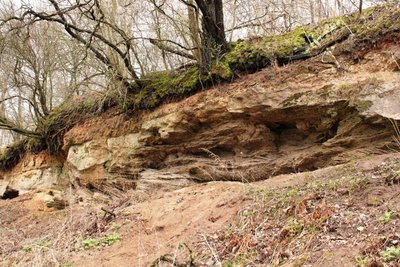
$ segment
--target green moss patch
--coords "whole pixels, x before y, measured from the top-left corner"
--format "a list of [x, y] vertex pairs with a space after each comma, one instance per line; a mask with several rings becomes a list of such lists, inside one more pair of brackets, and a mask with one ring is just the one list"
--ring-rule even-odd
[[154, 108], [163, 100], [167, 98], [187, 94], [198, 87], [200, 82], [200, 75], [197, 66], [192, 66], [186, 69], [174, 71], [167, 71], [155, 72], [142, 77], [142, 79], [144, 86], [139, 92], [130, 96], [128, 101], [129, 107], [134, 109], [147, 108]]
[[[387, 34], [400, 31], [400, 10], [390, 5], [386, 5], [371, 8], [364, 10], [363, 16], [359, 17], [357, 13], [344, 17], [332, 18], [321, 21], [315, 26], [307, 25], [299, 27], [290, 32], [278, 35], [270, 36], [249, 40], [241, 40], [232, 44], [232, 49], [225, 57], [223, 61], [227, 63], [233, 71], [241, 71], [252, 72], [268, 66], [275, 62], [281, 65], [289, 63], [295, 60], [300, 60], [310, 58], [318, 55], [322, 53], [328, 48], [336, 44], [341, 43], [351, 36], [352, 46], [353, 51], [359, 45], [367, 43], [375, 44], [378, 39]], [[344, 46], [350, 46], [347, 42]]]
[[170, 71], [163, 71], [151, 73], [143, 77], [142, 78], [143, 87], [139, 92], [128, 96], [128, 109], [150, 109], [158, 106], [165, 101], [178, 100], [188, 96], [201, 89], [209, 87], [211, 83], [231, 80], [233, 76], [233, 72], [229, 65], [225, 62], [217, 62], [215, 60], [212, 64], [210, 73], [206, 74], [201, 73], [198, 66], [194, 65], [186, 68]]
[[324, 51], [328, 44], [341, 40], [343, 33], [339, 32], [344, 29], [349, 36], [350, 32], [345, 26], [351, 19], [340, 17], [322, 21], [321, 23], [313, 27], [309, 25], [298, 27], [290, 32], [278, 35], [264, 37], [254, 40], [241, 40], [232, 44], [232, 50], [228, 53], [224, 59], [234, 71], [245, 71], [252, 72], [268, 66], [275, 61], [279, 64], [286, 64], [293, 60], [303, 59], [311, 57]]
[[363, 17], [358, 21], [351, 26], [352, 30], [356, 36], [357, 42], [370, 42], [375, 43], [377, 39], [387, 34], [400, 31], [400, 10], [396, 5], [387, 5], [376, 8], [371, 8], [365, 11]]

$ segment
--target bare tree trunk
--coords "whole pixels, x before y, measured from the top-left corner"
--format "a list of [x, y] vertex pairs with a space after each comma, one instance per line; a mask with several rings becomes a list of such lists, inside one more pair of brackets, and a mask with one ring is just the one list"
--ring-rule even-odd
[[188, 6], [188, 11], [189, 27], [191, 40], [194, 47], [193, 54], [196, 59], [196, 60], [199, 64], [201, 60], [201, 43], [199, 35], [200, 31], [199, 27], [198, 12], [194, 7], [194, 1], [192, 0], [188, 0], [189, 5]]
[[212, 58], [217, 57], [222, 54], [228, 50], [228, 44], [226, 40], [224, 24], [223, 7], [222, 0], [195, 0], [196, 3], [200, 10], [202, 14], [202, 22], [201, 45], [202, 49], [201, 53], [200, 68], [203, 73], [208, 73], [210, 69], [211, 63]]
[[[157, 39], [160, 40], [162, 39], [161, 26], [159, 15], [159, 10], [155, 10], [153, 14], [154, 14], [155, 31], [157, 36]], [[162, 59], [164, 66], [164, 67], [167, 71], [169, 68], [167, 61], [166, 55], [166, 51], [161, 49], [161, 53]], [[142, 69], [142, 73], [143, 75], [143, 71]]]
[[314, 6], [314, 4], [312, 0], [309, 0], [310, 14], [311, 19], [311, 23], [313, 23], [314, 25], [315, 21]]

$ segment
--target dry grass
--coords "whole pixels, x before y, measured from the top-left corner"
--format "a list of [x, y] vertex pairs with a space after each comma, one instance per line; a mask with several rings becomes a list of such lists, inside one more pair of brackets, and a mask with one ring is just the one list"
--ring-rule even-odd
[[238, 215], [236, 223], [204, 238], [198, 237], [204, 240], [196, 249], [198, 262], [212, 262], [211, 266], [218, 265], [221, 261], [223, 266], [276, 266], [286, 263], [292, 263], [296, 266], [322, 266], [324, 261], [330, 261], [336, 257], [343, 257], [334, 254], [344, 248], [346, 252], [345, 259], [350, 267], [364, 261], [382, 263], [386, 266], [398, 266], [400, 262], [400, 256], [390, 262], [381, 255], [385, 250], [394, 244], [397, 248], [400, 237], [398, 230], [400, 226], [400, 206], [393, 197], [400, 193], [399, 181], [400, 161], [388, 161], [368, 173], [360, 171], [353, 165], [333, 172], [331, 177], [327, 177], [322, 180], [313, 180], [303, 186], [276, 190], [261, 187], [250, 191], [248, 195], [253, 199], [252, 204], [243, 209]]
[[394, 136], [393, 138], [395, 143], [398, 150], [396, 151], [400, 151], [400, 128], [396, 120], [390, 120], [391, 124], [392, 123], [394, 131]]
[[[118, 234], [113, 234], [117, 229], [113, 223], [114, 217], [109, 214], [105, 213], [95, 205], [89, 205], [83, 209], [75, 205], [71, 205], [65, 209], [60, 211], [54, 211], [50, 213], [29, 211], [25, 210], [21, 203], [11, 201], [0, 208], [0, 234], [2, 237], [0, 240], [0, 266], [72, 266], [71, 257], [78, 251], [91, 248], [99, 248], [117, 241], [121, 238], [115, 238]], [[69, 199], [73, 202], [74, 196]], [[27, 211], [30, 215], [26, 215]]]

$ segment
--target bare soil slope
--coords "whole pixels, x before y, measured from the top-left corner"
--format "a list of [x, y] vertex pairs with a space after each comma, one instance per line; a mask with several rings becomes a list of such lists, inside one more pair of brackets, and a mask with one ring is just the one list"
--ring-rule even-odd
[[[0, 202], [1, 248], [3, 266], [10, 266], [16, 263], [21, 266], [234, 266], [275, 266], [285, 264], [289, 266], [357, 266], [399, 266], [398, 252], [400, 239], [400, 208], [398, 198], [400, 194], [400, 154], [391, 154], [305, 173], [278, 176], [262, 182], [247, 184], [228, 182], [214, 182], [190, 187], [169, 193], [159, 198], [145, 201], [138, 196], [116, 201], [108, 206], [94, 203], [74, 204], [65, 210], [56, 212], [37, 211], [40, 205], [27, 195], [10, 200]], [[104, 216], [101, 207], [113, 213]], [[95, 243], [102, 238], [111, 242]], [[109, 240], [118, 235], [114, 244]], [[89, 240], [96, 244], [91, 247]]]

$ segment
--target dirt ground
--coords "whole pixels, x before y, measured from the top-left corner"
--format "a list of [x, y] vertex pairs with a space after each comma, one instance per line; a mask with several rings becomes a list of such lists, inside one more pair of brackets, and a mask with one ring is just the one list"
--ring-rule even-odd
[[[181, 189], [152, 199], [148, 196], [135, 196], [131, 194], [107, 203], [98, 200], [89, 202], [75, 199], [76, 193], [71, 191], [71, 205], [60, 211], [46, 208], [29, 193], [13, 199], [0, 201], [0, 240], [1, 266], [279, 266], [399, 266], [399, 258], [396, 253], [400, 243], [400, 205], [398, 199], [400, 192], [400, 153], [381, 156], [374, 156], [367, 159], [311, 172], [278, 176], [262, 182], [247, 184], [228, 182], [212, 182]], [[395, 254], [392, 260], [385, 252]]]

